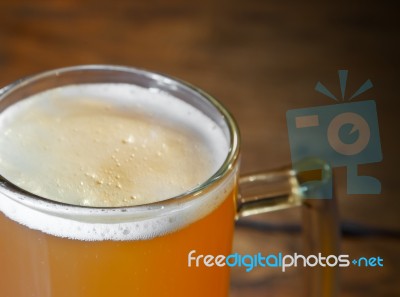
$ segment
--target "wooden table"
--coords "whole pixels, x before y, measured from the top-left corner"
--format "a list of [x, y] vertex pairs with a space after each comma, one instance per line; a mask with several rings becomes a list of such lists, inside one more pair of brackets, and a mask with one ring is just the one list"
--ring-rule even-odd
[[[344, 168], [335, 169], [335, 181], [342, 220], [383, 229], [399, 230], [399, 181], [398, 173], [399, 119], [399, 23], [395, 4], [367, 1], [324, 4], [317, 3], [309, 4], [293, 1], [217, 1], [207, 0], [196, 3], [181, 0], [161, 1], [98, 1], [92, 0], [12, 1], [0, 0], [0, 85], [5, 85], [21, 77], [45, 70], [77, 64], [118, 64], [134, 66], [165, 73], [185, 79], [214, 95], [230, 109], [239, 122], [242, 131], [243, 153], [242, 164], [243, 172], [256, 171], [291, 163], [285, 115], [287, 110], [335, 103], [328, 98], [314, 91], [315, 82], [321, 81], [336, 94], [339, 94], [337, 69], [349, 69], [348, 91], [353, 91], [367, 79], [371, 79], [375, 87], [360, 96], [359, 100], [376, 99], [379, 119], [383, 162], [361, 166], [362, 171], [381, 180], [383, 186], [381, 195], [361, 196], [346, 195], [346, 172]], [[400, 239], [381, 237], [353, 237], [344, 237], [341, 248], [343, 252], [356, 256], [380, 256], [384, 258], [384, 267], [380, 269], [354, 268], [342, 270], [341, 296], [400, 296], [399, 276], [400, 260], [397, 254], [400, 249]], [[232, 296], [299, 296], [303, 286], [301, 270], [294, 269], [284, 274], [269, 269], [258, 269], [250, 273], [236, 268], [232, 274]], [[279, 251], [289, 253], [302, 251], [299, 233], [265, 232], [238, 226], [233, 250], [246, 253]], [[299, 211], [295, 210], [259, 216], [257, 220], [268, 223], [295, 224], [299, 222]]]

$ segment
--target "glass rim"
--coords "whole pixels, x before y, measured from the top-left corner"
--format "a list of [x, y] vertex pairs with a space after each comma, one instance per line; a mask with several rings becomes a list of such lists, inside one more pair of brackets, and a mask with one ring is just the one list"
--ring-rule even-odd
[[178, 195], [154, 202], [143, 204], [128, 206], [107, 207], [101, 206], [88, 206], [64, 203], [36, 195], [17, 186], [8, 180], [0, 174], [0, 187], [9, 191], [21, 198], [8, 197], [11, 199], [17, 200], [26, 206], [47, 211], [57, 208], [58, 212], [62, 209], [72, 209], [76, 211], [86, 213], [86, 211], [103, 213], [105, 210], [110, 211], [116, 211], [120, 213], [126, 213], [159, 210], [175, 205], [194, 200], [201, 195], [207, 190], [216, 186], [235, 169], [239, 158], [240, 148], [240, 134], [238, 126], [235, 120], [229, 111], [215, 98], [198, 87], [178, 78], [165, 74], [134, 67], [102, 64], [93, 64], [91, 65], [82, 65], [60, 68], [39, 73], [18, 80], [0, 89], [0, 102], [10, 93], [22, 87], [51, 76], [58, 76], [64, 73], [80, 71], [100, 70], [107, 71], [122, 71], [133, 74], [146, 76], [151, 80], [177, 84], [181, 87], [186, 88], [200, 96], [214, 107], [223, 118], [223, 120], [227, 126], [229, 134], [229, 148], [225, 160], [215, 173], [206, 180], [197, 186]]

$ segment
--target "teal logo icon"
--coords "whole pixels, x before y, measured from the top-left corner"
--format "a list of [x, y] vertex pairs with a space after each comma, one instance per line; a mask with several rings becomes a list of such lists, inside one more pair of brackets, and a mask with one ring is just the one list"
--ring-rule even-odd
[[[334, 167], [346, 166], [347, 170], [347, 194], [379, 194], [381, 190], [381, 183], [376, 177], [359, 175], [358, 166], [364, 164], [380, 162], [382, 158], [377, 112], [375, 101], [371, 100], [352, 102], [354, 98], [373, 87], [372, 83], [369, 79], [363, 84], [347, 99], [345, 99], [348, 70], [338, 70], [341, 93], [341, 100], [334, 95], [320, 82], [316, 83], [315, 90], [336, 101], [336, 104], [300, 109], [295, 109], [287, 111], [286, 115], [292, 163], [295, 164], [304, 158], [319, 158]], [[306, 193], [307, 198], [332, 198], [332, 178], [317, 192]], [[314, 170], [319, 168], [306, 168], [306, 170]]]

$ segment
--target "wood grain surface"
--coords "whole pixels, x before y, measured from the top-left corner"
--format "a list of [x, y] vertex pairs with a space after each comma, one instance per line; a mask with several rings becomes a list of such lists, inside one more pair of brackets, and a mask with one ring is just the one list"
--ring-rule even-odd
[[[400, 230], [399, 161], [399, 32], [398, 9], [395, 1], [314, 2], [251, 0], [214, 1], [154, 0], [146, 1], [64, 0], [44, 1], [0, 0], [0, 85], [4, 86], [19, 78], [45, 70], [80, 64], [117, 64], [139, 67], [179, 77], [200, 87], [218, 98], [235, 116], [241, 128], [243, 149], [242, 172], [257, 171], [291, 163], [285, 115], [287, 110], [292, 109], [331, 104], [330, 99], [314, 91], [315, 82], [321, 81], [334, 92], [339, 93], [337, 69], [349, 69], [348, 89], [354, 92], [366, 79], [371, 79], [375, 87], [360, 96], [360, 100], [375, 99], [377, 104], [383, 159], [380, 163], [360, 166], [362, 172], [377, 177], [382, 183], [382, 195], [346, 195], [346, 172], [344, 168], [335, 169], [335, 182], [342, 222], [351, 222], [370, 227], [394, 230]], [[399, 239], [379, 236], [344, 236], [341, 246], [343, 253], [359, 256], [380, 256], [384, 258], [384, 267], [380, 269], [350, 268], [341, 270], [341, 296], [350, 297], [400, 296], [400, 276]], [[231, 296], [301, 296], [304, 275], [300, 269], [293, 269], [284, 274], [272, 269], [257, 269], [248, 274], [242, 269], [234, 269], [232, 275]], [[275, 252], [291, 253], [301, 251], [300, 233], [261, 231], [238, 226], [233, 250], [245, 253], [260, 252], [268, 253]], [[258, 216], [255, 220], [277, 224], [299, 224], [300, 213], [296, 210]]]

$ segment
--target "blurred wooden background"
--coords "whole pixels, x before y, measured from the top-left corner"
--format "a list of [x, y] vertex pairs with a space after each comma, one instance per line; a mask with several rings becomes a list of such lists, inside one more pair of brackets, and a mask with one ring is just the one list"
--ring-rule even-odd
[[[372, 227], [400, 230], [399, 159], [399, 36], [398, 7], [395, 1], [314, 2], [251, 0], [207, 0], [194, 2], [181, 0], [160, 1], [50, 0], [46, 1], [0, 0], [0, 85], [4, 86], [18, 78], [53, 68], [81, 64], [119, 64], [139, 67], [176, 76], [197, 85], [218, 98], [230, 109], [240, 124], [243, 144], [242, 172], [271, 168], [291, 163], [285, 116], [286, 110], [331, 104], [330, 99], [314, 91], [315, 82], [321, 81], [334, 92], [339, 93], [337, 69], [349, 69], [348, 89], [354, 91], [367, 79], [373, 80], [374, 88], [363, 94], [359, 99], [376, 99], [378, 112], [383, 156], [381, 163], [362, 166], [362, 171], [381, 180], [383, 188], [381, 196], [346, 196], [346, 171], [342, 168], [334, 171], [342, 219]], [[342, 252], [355, 256], [380, 256], [384, 258], [384, 269], [356, 268], [342, 269], [341, 296], [400, 296], [400, 259], [397, 254], [400, 249], [399, 239], [380, 237], [345, 237], [342, 243]], [[232, 296], [299, 296], [303, 285], [301, 271], [294, 269], [284, 274], [274, 270], [258, 269], [250, 273], [237, 269], [232, 274]], [[280, 251], [285, 253], [301, 251], [300, 235], [296, 234], [263, 232], [239, 227], [236, 234], [234, 250], [245, 253], [260, 252], [268, 253]], [[300, 214], [295, 210], [259, 216], [258, 220], [279, 224], [298, 223]]]

